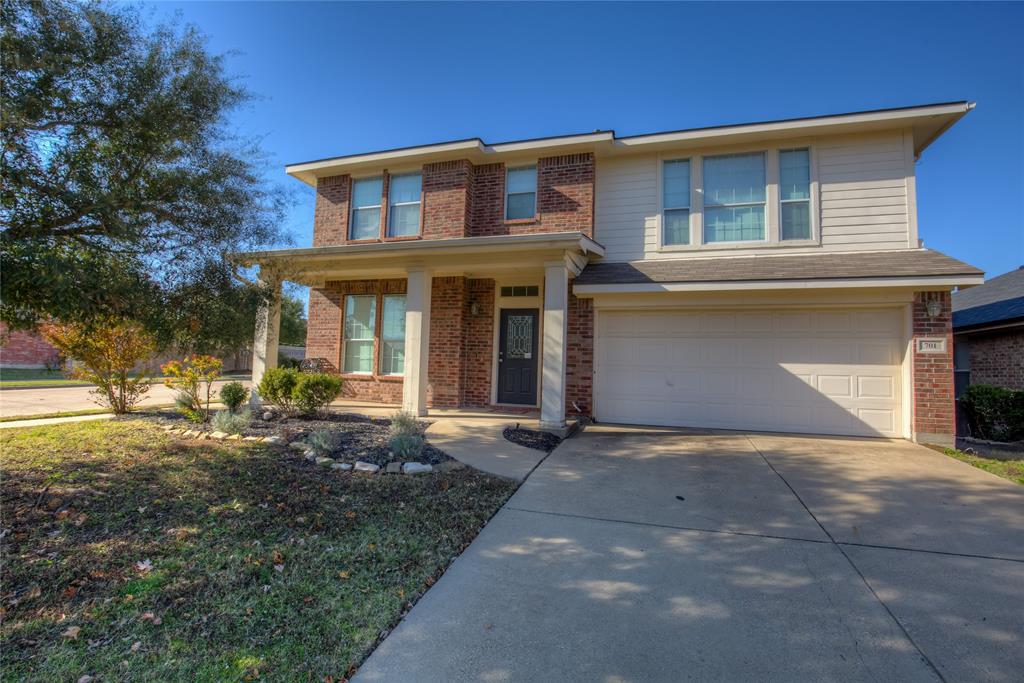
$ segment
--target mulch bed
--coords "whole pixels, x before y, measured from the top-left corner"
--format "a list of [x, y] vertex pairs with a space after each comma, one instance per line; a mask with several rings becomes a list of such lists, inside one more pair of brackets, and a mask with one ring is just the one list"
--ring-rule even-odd
[[[256, 436], [263, 437], [275, 435], [283, 437], [287, 442], [304, 441], [308, 435], [316, 431], [327, 430], [336, 434], [336, 447], [326, 455], [340, 462], [367, 462], [383, 467], [399, 458], [391, 457], [388, 445], [390, 420], [383, 418], [373, 418], [352, 414], [330, 413], [316, 418], [277, 416], [268, 421], [255, 416], [249, 427], [243, 432], [243, 436]], [[435, 465], [453, 459], [442, 451], [427, 443], [415, 461]], [[167, 411], [155, 414], [153, 420], [163, 424], [172, 424], [183, 427], [192, 424], [176, 413]], [[213, 431], [211, 426], [195, 426], [206, 431]], [[423, 430], [428, 426], [429, 422], [419, 422]]]
[[560, 444], [562, 439], [556, 435], [546, 432], [527, 429], [518, 425], [515, 427], [506, 427], [503, 431], [504, 438], [509, 441], [528, 448], [550, 452]]

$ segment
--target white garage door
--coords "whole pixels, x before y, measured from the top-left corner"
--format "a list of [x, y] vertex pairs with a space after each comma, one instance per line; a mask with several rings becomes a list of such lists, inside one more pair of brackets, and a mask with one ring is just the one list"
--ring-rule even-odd
[[762, 311], [686, 311], [598, 312], [595, 409], [598, 421], [637, 424], [897, 437], [902, 435], [902, 399], [901, 378], [903, 313], [898, 309], [788, 310]]

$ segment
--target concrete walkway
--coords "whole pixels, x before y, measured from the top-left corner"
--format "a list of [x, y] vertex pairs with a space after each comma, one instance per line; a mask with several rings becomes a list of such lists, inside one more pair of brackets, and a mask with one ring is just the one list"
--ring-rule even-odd
[[653, 432], [592, 427], [553, 452], [358, 671], [356, 681], [676, 681], [680, 680], [1013, 681], [1024, 671], [1024, 609], [1024, 488], [922, 447], [896, 441], [674, 431]]

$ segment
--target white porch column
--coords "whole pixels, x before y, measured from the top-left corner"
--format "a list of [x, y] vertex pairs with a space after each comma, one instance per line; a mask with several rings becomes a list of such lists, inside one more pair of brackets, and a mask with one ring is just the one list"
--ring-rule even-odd
[[266, 370], [277, 367], [282, 290], [280, 279], [275, 276], [269, 276], [261, 271], [258, 280], [268, 288], [268, 298], [263, 301], [257, 312], [252, 361], [252, 385], [250, 403], [252, 407], [258, 409], [260, 405], [257, 387]]
[[544, 307], [543, 312], [543, 354], [540, 428], [553, 431], [565, 430], [565, 398], [567, 343], [568, 271], [567, 263], [563, 261], [545, 263]]
[[422, 267], [407, 268], [405, 347], [405, 368], [403, 390], [403, 410], [417, 416], [425, 416], [427, 412], [426, 404], [428, 380], [430, 312], [431, 301], [432, 273], [429, 269]]

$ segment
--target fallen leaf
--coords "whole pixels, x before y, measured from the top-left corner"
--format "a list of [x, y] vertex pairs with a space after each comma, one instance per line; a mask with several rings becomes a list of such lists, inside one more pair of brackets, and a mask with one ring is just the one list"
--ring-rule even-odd
[[130, 649], [131, 652], [137, 652], [140, 648], [141, 650], [142, 645], [141, 641], [137, 641], [132, 644], [132, 645]]
[[80, 677], [77, 681], [77, 683], [91, 683], [95, 678], [91, 675], [85, 674]]
[[274, 570], [278, 572], [283, 572], [284, 568], [284, 564], [275, 564], [274, 566]]
[[64, 599], [72, 599], [76, 595], [80, 588], [73, 586], [68, 586], [63, 592]]
[[134, 600], [134, 596], [131, 594], [126, 594], [124, 598], [125, 603], [126, 602], [131, 602]]
[[26, 599], [33, 599], [39, 597], [41, 594], [41, 589], [39, 585], [33, 585], [29, 590], [26, 596]]
[[339, 578], [345, 580], [349, 579], [350, 575], [351, 574], [347, 571], [340, 571], [338, 574]]
[[274, 550], [272, 554], [272, 560], [275, 565], [284, 563], [284, 558], [280, 551]]
[[355, 511], [349, 511], [344, 515], [349, 519], [354, 519], [357, 515]]
[[153, 567], [151, 559], [147, 559], [136, 563], [135, 568], [141, 572], [146, 572], [151, 571]]
[[81, 628], [77, 626], [71, 626], [66, 629], [61, 635], [62, 637], [74, 640], [78, 638]]
[[310, 604], [313, 602], [314, 598], [312, 596], [308, 596], [304, 598], [304, 603], [306, 604]]
[[146, 611], [140, 616], [141, 620], [146, 621], [152, 620], [155, 618], [155, 614], [151, 611]]

